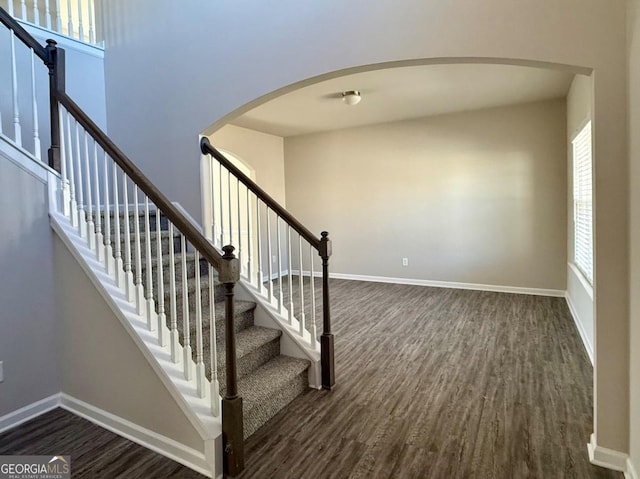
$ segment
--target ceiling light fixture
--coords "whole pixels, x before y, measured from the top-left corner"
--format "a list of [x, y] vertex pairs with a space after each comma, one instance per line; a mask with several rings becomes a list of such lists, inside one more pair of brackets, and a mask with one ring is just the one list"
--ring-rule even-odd
[[343, 100], [347, 105], [352, 106], [357, 104], [362, 100], [361, 95], [359, 91], [357, 90], [348, 90], [350, 91], [346, 91], [342, 92], [342, 98]]

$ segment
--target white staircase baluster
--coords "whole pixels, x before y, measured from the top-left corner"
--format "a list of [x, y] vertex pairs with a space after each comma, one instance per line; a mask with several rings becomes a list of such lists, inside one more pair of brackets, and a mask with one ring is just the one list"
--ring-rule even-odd
[[89, 246], [91, 250], [95, 251], [96, 247], [95, 237], [94, 214], [92, 197], [93, 195], [91, 184], [91, 176], [90, 161], [88, 141], [88, 135], [86, 131], [84, 131], [84, 146], [85, 180], [85, 193], [87, 204], [86, 217], [87, 215], [86, 232]]
[[256, 200], [256, 236], [257, 248], [256, 254], [257, 258], [255, 272], [256, 270], [256, 276], [258, 291], [262, 293], [264, 280], [262, 274], [262, 237], [261, 226], [260, 207], [260, 203], [259, 198], [255, 194]]
[[184, 235], [181, 234], [181, 262], [183, 305], [183, 366], [185, 379], [190, 382], [193, 377], [193, 369], [192, 350], [190, 340], [190, 329], [189, 325], [190, 321], [189, 314], [190, 314], [189, 305], [188, 282], [186, 256], [186, 241]]
[[269, 285], [268, 289], [269, 299], [270, 303], [274, 297], [273, 291], [274, 283], [275, 279], [273, 277], [273, 269], [272, 262], [273, 264], [272, 246], [270, 212], [268, 205], [265, 205], [266, 209], [267, 238], [267, 249], [268, 257], [267, 261], [268, 265], [268, 279]]
[[40, 24], [40, 16], [38, 6], [38, 0], [33, 0], [33, 10], [34, 20], [34, 24], [39, 26]]
[[21, 19], [25, 21], [28, 21], [27, 10], [26, 2], [25, 0], [21, 0]]
[[228, 239], [229, 239], [227, 243], [223, 243], [223, 247], [227, 244], [233, 244], [233, 239], [232, 218], [233, 214], [232, 213], [232, 203], [231, 180], [231, 173], [227, 169], [227, 183], [228, 201], [227, 205], [228, 215]]
[[78, 214], [78, 231], [81, 237], [85, 239], [87, 235], [86, 228], [86, 216], [84, 200], [84, 187], [83, 182], [82, 161], [80, 145], [80, 129], [79, 124], [76, 120], [75, 125], [75, 142], [77, 174], [77, 186]]
[[244, 189], [246, 189], [246, 217], [247, 239], [246, 258], [247, 272], [246, 277], [251, 285], [253, 282], [252, 272], [253, 246], [253, 242], [251, 236], [251, 212], [250, 191], [248, 187]]
[[299, 262], [298, 269], [299, 283], [300, 305], [300, 311], [298, 319], [299, 321], [299, 333], [301, 337], [304, 337], [305, 325], [305, 310], [304, 293], [303, 270], [303, 240], [302, 235], [298, 234], [299, 254]]
[[236, 191], [237, 213], [237, 218], [238, 222], [237, 227], [237, 243], [236, 241], [237, 249], [237, 256], [238, 262], [240, 266], [240, 273], [242, 276], [242, 266], [244, 258], [244, 252], [242, 248], [242, 235], [241, 231], [242, 227], [241, 213], [240, 188], [240, 181], [236, 177]]
[[112, 179], [113, 183], [113, 197], [114, 231], [115, 235], [114, 246], [115, 268], [114, 277], [119, 288], [125, 290], [124, 273], [122, 255], [122, 246], [121, 227], [120, 223], [121, 219], [119, 196], [118, 166], [114, 161], [112, 167], [113, 175]]
[[287, 225], [286, 229], [287, 253], [287, 267], [288, 289], [289, 300], [288, 309], [288, 316], [289, 324], [293, 324], [294, 304], [293, 294], [292, 271], [292, 259], [291, 236], [291, 228]]
[[136, 300], [137, 314], [141, 315], [145, 315], [145, 305], [144, 288], [142, 272], [142, 257], [140, 235], [140, 212], [138, 198], [138, 187], [135, 183], [133, 187], [134, 210], [133, 215], [135, 223], [134, 222], [135, 260], [135, 278]]
[[173, 223], [169, 222], [169, 254], [170, 276], [170, 334], [171, 356], [173, 362], [177, 364], [180, 360], [179, 351], [179, 335], [177, 327], [177, 318], [176, 281], [175, 276], [176, 272], [175, 263], [174, 228]]
[[101, 209], [100, 188], [98, 158], [98, 147], [97, 142], [94, 141], [93, 154], [93, 174], [95, 197], [95, 233], [96, 255], [97, 260], [101, 262], [105, 262], [104, 239], [102, 231], [102, 218]]
[[14, 9], [13, 0], [8, 0], [8, 13], [10, 16], [14, 16]]
[[153, 294], [153, 273], [150, 226], [149, 199], [143, 192], [144, 200], [144, 210], [145, 232], [145, 247], [146, 269], [146, 301], [147, 323], [150, 331], [155, 331], [156, 327], [155, 320], [155, 304]]
[[194, 259], [195, 273], [195, 286], [196, 328], [196, 370], [197, 392], [199, 397], [202, 398], [206, 397], [206, 393], [207, 391], [205, 385], [206, 381], [203, 350], [203, 330], [202, 307], [201, 281], [200, 270], [200, 254], [198, 250], [196, 250]]
[[204, 157], [208, 163], [209, 181], [209, 197], [211, 200], [210, 209], [211, 219], [210, 217], [211, 222], [210, 239], [215, 245], [216, 239], [216, 225], [217, 227], [216, 214], [217, 202], [215, 196], [215, 181], [214, 166], [213, 158], [209, 155], [203, 155], [203, 159]]
[[220, 211], [219, 223], [220, 233], [220, 242], [219, 246], [221, 249], [224, 244], [224, 213], [223, 196], [223, 192], [222, 165], [218, 162], [218, 167], [219, 177], [218, 175], [219, 183], [219, 193], [220, 201], [219, 199]]
[[45, 0], [45, 23], [46, 27], [48, 30], [52, 30], [51, 14], [50, 7], [50, 0]]
[[77, 204], [75, 194], [76, 187], [75, 178], [75, 170], [72, 139], [71, 132], [71, 121], [70, 119], [71, 115], [67, 112], [67, 151], [69, 179], [70, 205], [70, 219], [73, 227], [78, 227]]
[[31, 71], [32, 100], [33, 118], [34, 151], [36, 158], [40, 160], [41, 158], [41, 144], [39, 134], [39, 120], [37, 99], [36, 90], [35, 61], [35, 54], [33, 49], [30, 49]]
[[215, 323], [215, 295], [214, 272], [213, 267], [209, 264], [208, 268], [209, 288], [209, 303], [210, 347], [211, 380], [210, 387], [211, 410], [214, 417], [218, 417], [220, 413], [220, 408], [219, 391], [220, 391], [217, 367], [217, 341]]
[[72, 11], [71, 0], [67, 0], [67, 10], [68, 20], [67, 25], [68, 31], [67, 35], [70, 37], [73, 37], [74, 29], [73, 21], [72, 16]]
[[156, 246], [157, 250], [156, 254], [157, 264], [157, 286], [158, 306], [157, 311], [158, 333], [158, 341], [160, 346], [163, 347], [167, 344], [166, 329], [166, 317], [165, 310], [164, 287], [164, 280], [163, 257], [161, 227], [161, 211], [156, 205]]
[[66, 148], [67, 150], [66, 141], [65, 142], [66, 136], [64, 116], [64, 111], [61, 107], [59, 110], [60, 138], [61, 172], [61, 184], [60, 199], [62, 207], [61, 213], [68, 219], [70, 216], [70, 203], [69, 182], [67, 174], [68, 170]]
[[316, 252], [311, 244], [309, 248], [310, 258], [310, 285], [311, 307], [311, 331], [310, 346], [314, 348], [316, 347], [317, 334], [316, 325], [316, 311], [315, 288], [315, 278], [313, 260], [314, 253]]
[[60, 4], [60, 0], [55, 0], [55, 5], [56, 23], [56, 27], [55, 31], [59, 33], [62, 33], [62, 21]]
[[78, 39], [83, 42], [85, 41], [83, 25], [83, 13], [82, 6], [83, 0], [77, 0], [78, 8]]
[[129, 206], [129, 196], [128, 179], [127, 175], [123, 171], [122, 178], [123, 185], [124, 233], [124, 244], [125, 248], [124, 261], [124, 268], [126, 291], [128, 301], [133, 303], [135, 300], [135, 287], [133, 279], [132, 264], [131, 239], [130, 223], [133, 216], [130, 211]]
[[95, 42], [94, 23], [94, 19], [93, 0], [89, 0], [88, 5], [88, 10], [89, 32], [89, 43], [94, 44]]
[[13, 30], [10, 30], [11, 54], [12, 73], [13, 113], [14, 135], [14, 140], [17, 145], [22, 147], [22, 134], [20, 122], [19, 101], [18, 89], [17, 66], [15, 44], [15, 35]]
[[283, 306], [283, 289], [282, 266], [282, 247], [281, 238], [280, 221], [280, 217], [276, 214], [276, 233], [277, 255], [277, 265], [278, 287], [279, 292], [278, 299], [278, 312], [282, 314]]
[[105, 249], [105, 266], [107, 274], [113, 275], [115, 267], [114, 265], [112, 244], [111, 217], [109, 194], [109, 172], [108, 157], [105, 151], [103, 157], [103, 199], [104, 228], [103, 233]]

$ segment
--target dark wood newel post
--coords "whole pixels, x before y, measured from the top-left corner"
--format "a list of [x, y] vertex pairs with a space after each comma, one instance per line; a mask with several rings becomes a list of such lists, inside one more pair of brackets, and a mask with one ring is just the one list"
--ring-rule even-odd
[[334, 341], [334, 337], [331, 331], [329, 284], [329, 259], [332, 253], [331, 246], [331, 242], [328, 237], [328, 232], [325, 231], [321, 233], [321, 237], [319, 253], [322, 259], [323, 303], [323, 332], [321, 336], [321, 357], [322, 379], [322, 388], [330, 390], [335, 383]]
[[65, 92], [65, 53], [63, 49], [57, 47], [56, 41], [48, 38], [46, 49], [48, 56], [46, 64], [49, 70], [49, 87], [51, 138], [51, 146], [48, 151], [48, 160], [49, 166], [59, 172], [61, 168], [60, 163], [60, 139], [59, 109], [57, 97], [57, 92]]
[[226, 392], [222, 402], [223, 465], [225, 474], [232, 477], [240, 473], [244, 468], [243, 406], [242, 399], [238, 393], [236, 342], [234, 326], [234, 287], [239, 278], [239, 263], [233, 252], [235, 247], [228, 245], [223, 247], [224, 254], [222, 264], [219, 273], [219, 280], [225, 287], [225, 335], [226, 357]]

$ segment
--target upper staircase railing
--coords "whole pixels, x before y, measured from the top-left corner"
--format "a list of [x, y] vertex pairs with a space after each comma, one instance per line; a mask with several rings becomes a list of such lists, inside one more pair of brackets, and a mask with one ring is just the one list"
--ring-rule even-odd
[[[160, 346], [170, 353], [171, 361], [182, 370], [184, 379], [195, 386], [197, 396], [210, 404], [211, 414], [220, 416], [214, 298], [216, 280], [224, 286], [224, 328], [226, 351], [226, 392], [222, 402], [223, 459], [225, 472], [233, 477], [244, 468], [244, 456], [242, 399], [238, 393], [234, 321], [234, 287], [239, 278], [239, 264], [229, 243], [223, 247], [224, 255], [176, 208], [65, 92], [64, 51], [51, 39], [44, 48], [6, 11], [0, 7], [0, 22], [9, 30], [9, 46], [0, 45], [10, 52], [10, 102], [0, 104], [0, 111], [11, 111], [11, 132], [3, 133], [0, 116], [0, 135], [40, 159], [40, 124], [43, 120], [37, 101], [37, 84], [39, 73], [34, 66], [36, 57], [49, 68], [49, 114], [51, 146], [48, 151], [49, 166], [60, 174], [57, 214], [64, 216], [138, 314], [146, 319], [146, 327]], [[21, 112], [25, 103], [30, 111], [27, 130], [33, 130], [33, 141], [23, 141]], [[188, 288], [187, 271], [195, 272], [195, 288]], [[204, 338], [204, 319], [209, 316], [209, 336]], [[208, 277], [208, 292], [201, 283], [201, 272]], [[22, 73], [28, 76], [28, 82], [20, 81]], [[209, 297], [204, 301], [202, 286]], [[169, 275], [164, 271], [168, 261]]]
[[6, 10], [10, 16], [31, 24], [77, 40], [85, 43], [97, 45], [101, 43], [98, 39], [95, 17], [95, 0], [57, 0], [0, 0], [0, 7]]
[[[208, 138], [203, 137], [200, 144], [202, 154], [211, 159], [207, 173], [210, 189], [205, 196], [204, 210], [205, 214], [204, 226], [205, 234], [217, 245], [231, 243], [237, 247], [241, 277], [253, 287], [254, 291], [286, 319], [286, 326], [311, 348], [315, 350], [317, 340], [316, 303], [322, 303], [322, 333], [320, 337], [321, 371], [322, 388], [331, 389], [335, 383], [334, 362], [334, 339], [331, 329], [328, 264], [331, 253], [331, 242], [326, 231], [317, 237], [211, 144]], [[315, 271], [313, 257], [319, 255], [322, 262], [321, 271]], [[315, 285], [318, 275], [322, 279], [319, 289]], [[322, 291], [316, 299], [316, 290]]]

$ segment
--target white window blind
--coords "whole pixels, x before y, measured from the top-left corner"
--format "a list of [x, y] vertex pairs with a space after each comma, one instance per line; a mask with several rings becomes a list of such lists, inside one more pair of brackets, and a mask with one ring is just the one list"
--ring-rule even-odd
[[593, 241], [592, 186], [592, 155], [591, 132], [591, 122], [589, 121], [576, 136], [573, 141], [573, 178], [574, 192], [573, 196], [574, 216], [574, 260], [575, 264], [591, 284], [593, 283]]

